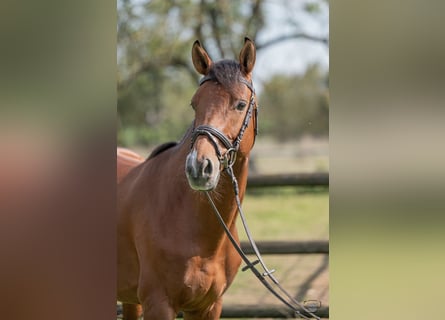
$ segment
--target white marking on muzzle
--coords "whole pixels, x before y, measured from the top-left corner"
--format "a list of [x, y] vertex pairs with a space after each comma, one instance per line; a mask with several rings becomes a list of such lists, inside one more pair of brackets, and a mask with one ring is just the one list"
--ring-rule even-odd
[[198, 175], [197, 155], [197, 151], [194, 149], [187, 155], [186, 160], [186, 171], [187, 175], [192, 176], [190, 177], [196, 178]]

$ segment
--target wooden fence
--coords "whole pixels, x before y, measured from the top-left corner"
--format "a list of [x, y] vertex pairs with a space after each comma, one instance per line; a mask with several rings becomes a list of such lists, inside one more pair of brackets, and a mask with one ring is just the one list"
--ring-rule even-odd
[[[313, 240], [311, 241], [257, 241], [256, 243], [259, 250], [261, 254], [325, 254], [329, 254], [329, 242], [326, 240]], [[252, 254], [254, 253], [251, 247], [248, 242], [242, 240], [241, 245], [243, 251], [247, 254]]]
[[318, 173], [307, 173], [285, 174], [263, 175], [249, 175], [247, 183], [247, 188], [275, 187], [278, 186], [329, 186], [329, 173], [325, 172]]
[[[263, 255], [304, 254], [329, 254], [329, 240], [313, 240], [311, 241], [257, 241], [256, 243], [259, 250]], [[299, 318], [293, 311], [283, 306], [269, 305], [228, 305], [223, 307], [222, 315], [221, 318]], [[329, 318], [329, 306], [323, 306], [314, 313], [321, 318]], [[241, 247], [246, 254], [253, 254], [253, 251], [248, 242], [242, 240]]]
[[[312, 187], [321, 186], [329, 186], [329, 173], [324, 172], [320, 173], [277, 174], [273, 175], [252, 175], [248, 177], [247, 189], [269, 187], [300, 186], [308, 186]], [[259, 241], [256, 243], [259, 250], [263, 255], [304, 254], [329, 254], [329, 242], [326, 240], [314, 240], [312, 241]], [[269, 305], [229, 305], [223, 307], [221, 318], [299, 318], [294, 312], [287, 308], [281, 306]], [[323, 306], [314, 313], [321, 318], [329, 318], [329, 306]], [[247, 254], [253, 254], [253, 251], [248, 242], [241, 242], [241, 246]]]

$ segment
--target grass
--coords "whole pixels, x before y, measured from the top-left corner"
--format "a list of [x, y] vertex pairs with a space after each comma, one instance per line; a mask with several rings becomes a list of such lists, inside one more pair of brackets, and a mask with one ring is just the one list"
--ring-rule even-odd
[[316, 239], [328, 239], [329, 211], [329, 199], [327, 189], [322, 189], [312, 193], [301, 191], [308, 191], [306, 189], [291, 188], [278, 188], [261, 190], [259, 193], [248, 192], [243, 203], [243, 209], [252, 232], [257, 239], [266, 240], [293, 240]]

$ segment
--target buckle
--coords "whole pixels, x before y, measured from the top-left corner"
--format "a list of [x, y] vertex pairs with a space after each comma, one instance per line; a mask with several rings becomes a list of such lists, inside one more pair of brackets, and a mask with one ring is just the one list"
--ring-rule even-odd
[[220, 157], [220, 161], [224, 169], [231, 167], [232, 167], [236, 160], [236, 156], [237, 152], [234, 148], [229, 148], [224, 155]]

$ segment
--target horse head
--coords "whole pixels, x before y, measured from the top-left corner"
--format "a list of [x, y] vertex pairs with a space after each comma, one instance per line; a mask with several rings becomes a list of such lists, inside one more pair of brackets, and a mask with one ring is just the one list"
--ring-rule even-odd
[[255, 94], [251, 79], [252, 71], [255, 63], [256, 53], [254, 43], [246, 37], [244, 45], [239, 54], [239, 61], [229, 60], [222, 60], [214, 63], [199, 42], [195, 41], [192, 50], [192, 59], [196, 71], [203, 75], [198, 89], [191, 100], [191, 105], [195, 112], [194, 128], [192, 133], [191, 150], [187, 156], [185, 168], [187, 178], [191, 188], [202, 191], [213, 190], [218, 184], [221, 171], [233, 165], [237, 158], [246, 158], [253, 146], [256, 133], [256, 111]]

